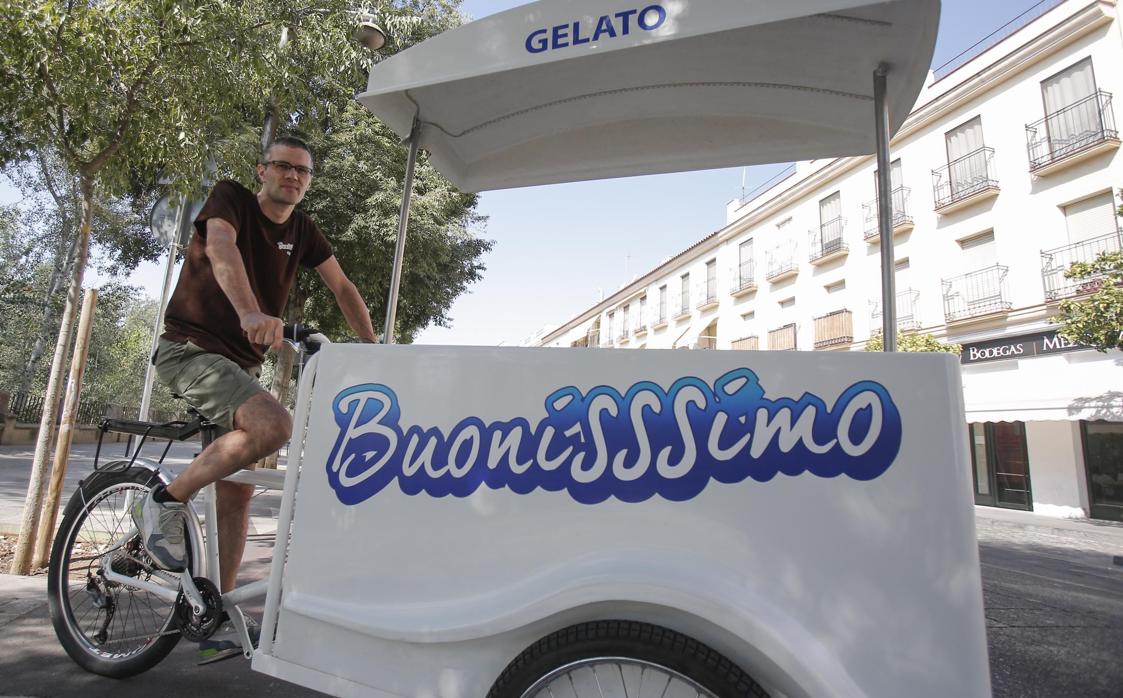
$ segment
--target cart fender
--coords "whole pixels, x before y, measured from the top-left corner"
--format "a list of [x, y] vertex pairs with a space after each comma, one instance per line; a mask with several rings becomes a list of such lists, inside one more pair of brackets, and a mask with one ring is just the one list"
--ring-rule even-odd
[[675, 630], [694, 635], [703, 626], [719, 629], [721, 635], [742, 640], [723, 643], [722, 650], [735, 657], [754, 657], [753, 665], [772, 664], [776, 674], [792, 681], [809, 695], [862, 695], [835, 654], [780, 607], [755, 590], [731, 570], [714, 567], [713, 561], [634, 550], [570, 561], [487, 594], [436, 604], [355, 604], [294, 590], [287, 593], [281, 605], [289, 612], [388, 641], [434, 645], [483, 640], [511, 633], [519, 634], [544, 635], [543, 627], [605, 618], [605, 608], [626, 606], [652, 609], [652, 615], [636, 619], [658, 621], [660, 616], [681, 619]]

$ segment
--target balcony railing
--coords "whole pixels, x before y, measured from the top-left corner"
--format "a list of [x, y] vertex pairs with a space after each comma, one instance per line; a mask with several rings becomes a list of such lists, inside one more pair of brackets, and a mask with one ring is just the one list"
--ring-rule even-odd
[[1006, 312], [1012, 307], [1007, 286], [1008, 267], [996, 265], [956, 277], [942, 280], [945, 318], [949, 323], [1000, 312]]
[[842, 309], [814, 319], [815, 325], [815, 336], [814, 347], [818, 349], [853, 343], [853, 324], [851, 311]]
[[793, 240], [788, 244], [779, 246], [768, 252], [766, 280], [773, 282], [798, 273], [798, 263], [796, 257], [796, 247]]
[[789, 324], [782, 327], [769, 331], [768, 340], [768, 350], [795, 350], [797, 333], [795, 324]]
[[1042, 264], [1042, 275], [1046, 301], [1054, 301], [1062, 298], [1096, 291], [1100, 287], [1101, 276], [1079, 279], [1065, 279], [1064, 272], [1075, 262], [1091, 262], [1104, 253], [1123, 251], [1123, 232], [1117, 230], [1112, 233], [1050, 250], [1041, 252]]
[[840, 217], [822, 224], [818, 229], [810, 231], [810, 245], [809, 262], [814, 263], [843, 255], [849, 251], [843, 235], [846, 222], [846, 218]]
[[678, 299], [676, 303], [672, 306], [675, 319], [690, 314], [691, 310], [689, 294], [685, 294]]
[[752, 260], [747, 260], [740, 263], [732, 272], [733, 286], [731, 293], [735, 295], [746, 293], [757, 288], [755, 280], [754, 265]]
[[[919, 312], [919, 291], [910, 288], [896, 293], [896, 311], [897, 329], [901, 331], [914, 331], [921, 327]], [[880, 300], [871, 301], [871, 335], [880, 333], [883, 322], [883, 314]]]
[[753, 335], [732, 341], [732, 350], [759, 350], [759, 336]]
[[998, 183], [993, 173], [994, 148], [983, 147], [951, 162], [944, 167], [932, 171], [935, 206], [937, 211], [941, 210], [985, 192], [998, 190]]
[[[913, 221], [909, 206], [909, 200], [912, 189], [905, 187], [899, 187], [891, 191], [892, 217], [892, 228], [894, 232], [913, 225]], [[875, 198], [874, 200], [863, 204], [864, 214], [864, 240], [869, 241], [878, 239], [880, 235], [879, 220], [879, 199]]]
[[1031, 172], [1036, 172], [1056, 162], [1077, 154], [1107, 141], [1119, 141], [1111, 105], [1111, 94], [1100, 90], [1073, 104], [1048, 115], [1043, 119], [1026, 126], [1027, 145]]
[[695, 295], [698, 299], [696, 307], [699, 309], [707, 309], [718, 304], [717, 286], [716, 282], [697, 289]]

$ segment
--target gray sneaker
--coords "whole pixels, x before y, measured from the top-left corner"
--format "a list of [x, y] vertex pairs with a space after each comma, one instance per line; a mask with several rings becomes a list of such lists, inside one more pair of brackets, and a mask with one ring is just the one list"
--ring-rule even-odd
[[159, 503], [153, 499], [153, 494], [151, 490], [145, 497], [134, 502], [131, 514], [134, 522], [140, 532], [143, 545], [157, 567], [168, 571], [177, 572], [182, 571], [186, 564], [185, 533], [185, 504], [175, 501]]
[[[199, 643], [198, 665], [203, 665], [243, 655], [242, 640], [233, 623], [228, 620], [216, 632], [212, 637]], [[257, 650], [260, 634], [260, 629], [256, 622], [247, 616], [243, 616], [254, 649]]]

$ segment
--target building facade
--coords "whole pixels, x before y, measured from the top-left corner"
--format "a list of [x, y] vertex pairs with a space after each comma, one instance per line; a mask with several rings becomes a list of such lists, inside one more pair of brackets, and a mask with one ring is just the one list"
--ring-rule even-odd
[[[1059, 339], [1053, 322], [1060, 301], [1092, 292], [1096, 283], [1078, 283], [1063, 277], [1069, 264], [1123, 248], [1116, 191], [1123, 186], [1123, 165], [1112, 97], [1123, 90], [1123, 28], [1115, 1], [1066, 0], [949, 71], [931, 75], [907, 121], [893, 139], [891, 168], [896, 308], [899, 331], [925, 333], [960, 346], [977, 504], [1023, 509], [1050, 516], [1123, 519], [1123, 352], [1100, 353]], [[728, 204], [726, 225], [539, 339], [537, 346], [670, 349], [860, 351], [881, 328], [881, 273], [874, 157], [870, 156], [795, 163], [751, 197]]]

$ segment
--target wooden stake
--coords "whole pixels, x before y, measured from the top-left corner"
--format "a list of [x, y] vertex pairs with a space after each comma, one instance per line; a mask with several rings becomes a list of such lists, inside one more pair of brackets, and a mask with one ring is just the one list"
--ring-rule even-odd
[[59, 502], [66, 472], [80, 400], [81, 390], [88, 355], [93, 319], [97, 301], [97, 289], [88, 289], [85, 294], [81, 312], [61, 422], [57, 438], [49, 488], [41, 517], [36, 549], [33, 564], [34, 569], [45, 567], [48, 563], [53, 540]]

